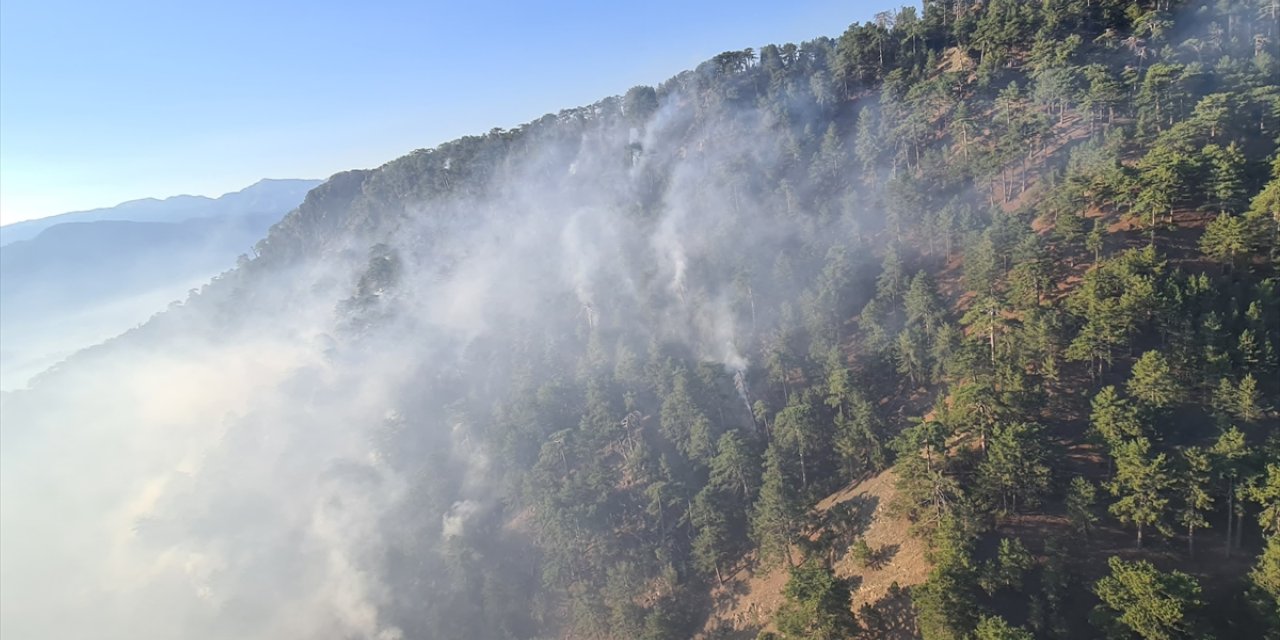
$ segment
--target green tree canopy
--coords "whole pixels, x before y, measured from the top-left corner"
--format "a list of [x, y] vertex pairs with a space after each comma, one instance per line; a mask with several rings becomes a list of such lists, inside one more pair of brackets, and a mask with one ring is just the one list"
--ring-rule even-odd
[[783, 593], [785, 599], [775, 618], [778, 629], [787, 638], [804, 638], [818, 640], [845, 640], [856, 634], [857, 628], [851, 609], [851, 598], [848, 588], [815, 558], [810, 558], [800, 565], [791, 569], [790, 576]]
[[1201, 586], [1191, 577], [1178, 571], [1162, 573], [1147, 561], [1127, 562], [1113, 556], [1108, 562], [1111, 573], [1094, 584], [1094, 592], [1102, 602], [1095, 611], [1095, 619], [1112, 637], [1123, 638], [1126, 630], [1145, 640], [1172, 640], [1197, 637], [1195, 615], [1202, 603], [1199, 598]]

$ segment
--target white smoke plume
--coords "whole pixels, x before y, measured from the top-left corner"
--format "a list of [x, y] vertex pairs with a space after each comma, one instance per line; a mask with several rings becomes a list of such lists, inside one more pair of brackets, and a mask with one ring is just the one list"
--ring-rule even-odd
[[[733, 163], [780, 164], [772, 117], [745, 107], [730, 118], [697, 119], [694, 98], [672, 90], [642, 129], [609, 116], [611, 103], [554, 117], [524, 135], [488, 181], [465, 175], [467, 160], [453, 148], [440, 164], [440, 182], [471, 187], [448, 198], [406, 195], [398, 202], [361, 200], [348, 217], [288, 218], [266, 244], [266, 254], [284, 255], [290, 229], [324, 229], [296, 234], [306, 245], [293, 262], [268, 263], [264, 258], [116, 342], [78, 356], [25, 391], [0, 400], [0, 536], [0, 605], [4, 638], [217, 639], [419, 637], [425, 605], [413, 595], [444, 581], [441, 549], [472, 537], [502, 505], [502, 461], [483, 444], [486, 425], [472, 417], [461, 387], [479, 390], [491, 408], [509, 393], [513, 372], [504, 367], [513, 348], [556, 352], [580, 348], [594, 334], [675, 343], [724, 368], [750, 411], [744, 316], [726, 274], [707, 271], [708, 255], [737, 255], [752, 273], [767, 274], [795, 232], [731, 181]], [[442, 152], [422, 152], [372, 172], [355, 191], [367, 194], [404, 177], [396, 171]], [[555, 337], [551, 344], [522, 342], [525, 335]], [[414, 188], [411, 181], [396, 183], [397, 194]]]

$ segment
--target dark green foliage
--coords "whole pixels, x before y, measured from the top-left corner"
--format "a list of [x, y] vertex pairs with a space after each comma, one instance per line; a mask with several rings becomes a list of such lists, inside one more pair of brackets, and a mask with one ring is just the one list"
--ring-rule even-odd
[[[485, 592], [483, 614], [504, 610], [494, 627], [473, 607], [437, 613], [463, 631], [441, 637], [670, 638], [694, 635], [702, 588], [728, 581], [751, 560], [792, 569], [785, 604], [775, 620], [781, 637], [845, 638], [855, 633], [847, 588], [804, 547], [810, 536], [832, 535], [812, 507], [835, 490], [893, 467], [896, 501], [874, 517], [903, 514], [932, 545], [930, 578], [910, 592], [913, 623], [925, 639], [1016, 639], [1086, 635], [1079, 614], [1089, 597], [1078, 576], [1099, 574], [1088, 550], [1049, 543], [1037, 568], [1034, 539], [1003, 538], [991, 561], [974, 562], [975, 531], [1033, 517], [1071, 527], [1076, 545], [1098, 544], [1116, 525], [1186, 537], [1189, 552], [1207, 529], [1231, 551], [1256, 549], [1255, 517], [1268, 537], [1247, 597], [1264, 609], [1277, 598], [1276, 472], [1261, 443], [1276, 425], [1280, 306], [1276, 277], [1280, 220], [1276, 30], [1265, 18], [1267, 3], [990, 0], [927, 3], [848, 27], [839, 37], [726, 52], [656, 87], [634, 86], [624, 96], [407, 156], [375, 171], [338, 175], [274, 230], [244, 274], [327, 250], [338, 230], [427, 227], [415, 256], [376, 246], [344, 311], [359, 309], [357, 332], [394, 318], [398, 285], [447, 247], [442, 201], [474, 203], [506, 188], [509, 167], [528, 165], [542, 189], [574, 194], [556, 206], [618, 215], [618, 234], [647, 235], [676, 215], [707, 224], [686, 235], [678, 279], [652, 247], [599, 250], [591, 266], [643, 264], [584, 304], [579, 291], [560, 291], [545, 324], [493, 303], [484, 322], [511, 328], [509, 337], [478, 339], [466, 358], [493, 363], [474, 379], [432, 364], [421, 385], [433, 408], [456, 407], [496, 466], [500, 520], [468, 550], [449, 548], [460, 595], [417, 578], [405, 601], [447, 603]], [[1175, 638], [1192, 632], [1199, 587], [1185, 575], [1112, 559], [1111, 575], [1095, 585], [1101, 626], [1116, 637]], [[466, 495], [412, 465], [440, 464], [448, 442], [413, 443], [398, 427], [380, 445], [390, 459], [431, 478], [415, 498], [435, 542], [441, 512]], [[620, 187], [598, 202], [568, 169], [578, 156], [617, 158], [591, 177]], [[505, 526], [530, 536], [519, 569], [495, 561], [485, 545], [509, 544]], [[1028, 616], [1004, 619], [992, 613], [1016, 595]], [[853, 556], [870, 564], [872, 550], [852, 532]], [[505, 569], [528, 596], [500, 586]]]
[[1110, 385], [1101, 389], [1091, 402], [1092, 411], [1090, 417], [1091, 428], [1098, 440], [1114, 449], [1124, 442], [1144, 436], [1144, 429], [1136, 409]]
[[870, 565], [874, 557], [874, 552], [864, 538], [858, 537], [849, 548], [849, 554], [860, 566], [865, 568]]
[[1175, 378], [1167, 360], [1162, 354], [1156, 351], [1147, 351], [1134, 363], [1127, 387], [1129, 394], [1150, 408], [1165, 409], [1180, 401], [1182, 393], [1179, 383]]
[[945, 435], [942, 424], [932, 420], [922, 420], [916, 424], [904, 430], [893, 443], [897, 453], [897, 496], [896, 509], [911, 520], [919, 531], [929, 531], [948, 518], [955, 509], [960, 491], [958, 483], [948, 474], [947, 461], [944, 451]]
[[874, 406], [863, 397], [854, 396], [847, 411], [842, 409], [836, 417], [834, 443], [835, 450], [840, 459], [847, 477], [855, 478], [863, 474], [882, 470], [886, 462], [886, 455], [881, 440], [882, 426]]
[[1249, 464], [1252, 453], [1243, 433], [1234, 426], [1222, 432], [1210, 450], [1211, 457], [1221, 497], [1227, 508], [1225, 513], [1226, 553], [1229, 557], [1234, 549], [1238, 547], [1243, 512], [1240, 503], [1240, 484], [1249, 474]]
[[1204, 604], [1199, 600], [1200, 586], [1192, 577], [1180, 572], [1162, 573], [1146, 561], [1126, 562], [1113, 556], [1108, 562], [1112, 573], [1094, 584], [1094, 592], [1102, 602], [1095, 612], [1098, 623], [1111, 637], [1124, 638], [1130, 632], [1145, 640], [1167, 640], [1198, 637], [1196, 632], [1198, 609]]
[[730, 545], [731, 533], [728, 527], [728, 518], [717, 495], [708, 488], [697, 494], [690, 508], [689, 517], [697, 533], [692, 545], [692, 553], [696, 567], [701, 571], [715, 576], [718, 582], [723, 582], [722, 568], [730, 558], [729, 554], [733, 550]]
[[832, 573], [815, 559], [811, 559], [791, 570], [789, 579], [783, 593], [785, 599], [775, 618], [778, 629], [784, 637], [809, 638], [817, 640], [839, 640], [851, 637], [857, 629], [851, 610], [849, 590]]
[[1110, 511], [1122, 522], [1136, 528], [1138, 548], [1142, 546], [1144, 531], [1154, 527], [1163, 532], [1167, 532], [1164, 520], [1170, 499], [1166, 496], [1173, 486], [1173, 480], [1168, 471], [1165, 454], [1161, 453], [1152, 455], [1150, 443], [1144, 437], [1133, 440], [1123, 441], [1113, 448], [1112, 454], [1115, 461], [1115, 476], [1108, 485], [1108, 490], [1118, 499], [1110, 506]]
[[1048, 489], [1050, 480], [1050, 471], [1047, 465], [1043, 429], [1038, 425], [1020, 422], [996, 425], [986, 449], [987, 456], [978, 466], [979, 484], [1002, 513], [1016, 512], [1021, 508], [1034, 508]]
[[979, 583], [988, 594], [994, 594], [1001, 589], [1011, 589], [1017, 591], [1022, 589], [1025, 575], [1034, 566], [1034, 560], [1021, 541], [1017, 539], [1003, 538], [1000, 542], [996, 557], [984, 564], [980, 572]]
[[1259, 557], [1249, 576], [1252, 586], [1249, 596], [1252, 603], [1267, 630], [1267, 638], [1273, 638], [1280, 635], [1280, 535], [1272, 535], [1268, 538], [1265, 549]]
[[1086, 478], [1079, 476], [1074, 476], [1071, 481], [1066, 499], [1067, 512], [1073, 527], [1079, 533], [1087, 536], [1099, 519], [1095, 511], [1097, 499], [1097, 488]]
[[1270, 537], [1280, 536], [1280, 462], [1267, 462], [1265, 474], [1259, 478], [1249, 487], [1248, 494], [1249, 498], [1259, 506], [1258, 521], [1263, 531]]
[[956, 518], [948, 517], [942, 521], [933, 537], [933, 547], [931, 555], [934, 565], [926, 582], [913, 588], [911, 593], [920, 635], [926, 640], [962, 639], [966, 637], [975, 617], [975, 595], [976, 573], [971, 556], [971, 537]]
[[680, 451], [692, 459], [705, 461], [712, 455], [714, 442], [711, 423], [694, 402], [689, 388], [690, 384], [687, 374], [682, 371], [674, 375], [670, 393], [665, 396], [661, 410], [661, 431], [666, 438], [675, 444]]
[[912, 279], [904, 300], [905, 317], [907, 327], [916, 327], [922, 330], [925, 335], [931, 336], [936, 333], [946, 316], [932, 279], [925, 271], [920, 271]]
[[1012, 626], [1002, 618], [995, 616], [986, 616], [979, 623], [974, 633], [975, 640], [1033, 640], [1034, 634], [1021, 628]]
[[755, 489], [755, 470], [759, 468], [756, 456], [751, 453], [737, 431], [731, 431], [722, 435], [717, 445], [717, 453], [710, 463], [711, 471], [710, 486], [719, 490], [736, 493], [739, 499], [744, 501], [750, 498]]
[[792, 402], [775, 416], [773, 427], [777, 445], [784, 451], [794, 457], [798, 467], [801, 488], [806, 491], [809, 486], [809, 471], [816, 468], [815, 464], [827, 447], [824, 430], [820, 424], [811, 404], [797, 396]]
[[1209, 526], [1205, 516], [1214, 501], [1210, 492], [1211, 473], [1212, 469], [1209, 454], [1199, 447], [1188, 447], [1182, 451], [1183, 458], [1178, 486], [1181, 502], [1178, 519], [1180, 523], [1187, 528], [1188, 552], [1192, 557], [1195, 553], [1194, 542], [1195, 529]]
[[759, 547], [763, 558], [770, 562], [785, 558], [790, 563], [792, 559], [791, 547], [799, 524], [800, 511], [797, 488], [793, 479], [788, 478], [782, 467], [778, 452], [772, 447], [766, 452], [764, 471], [760, 492], [754, 508], [751, 526], [753, 538]]
[[1156, 298], [1155, 284], [1164, 271], [1164, 263], [1152, 247], [1145, 250], [1131, 250], [1114, 259], [1102, 262], [1085, 274], [1084, 282], [1068, 297], [1066, 308], [1084, 323], [1066, 351], [1067, 359], [1091, 362], [1095, 376], [1114, 361], [1117, 350], [1129, 344], [1133, 336], [1149, 318]]

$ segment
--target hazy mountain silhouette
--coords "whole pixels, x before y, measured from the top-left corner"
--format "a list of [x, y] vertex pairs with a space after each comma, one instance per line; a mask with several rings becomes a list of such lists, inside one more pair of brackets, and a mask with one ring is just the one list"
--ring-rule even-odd
[[214, 198], [202, 196], [178, 195], [162, 199], [148, 198], [130, 201], [111, 207], [66, 213], [39, 219], [19, 222], [0, 227], [0, 246], [34, 238], [43, 231], [57, 225], [76, 222], [90, 222], [111, 220], [141, 222], [179, 222], [195, 218], [233, 216], [269, 213], [276, 214], [295, 207], [309, 190], [320, 184], [320, 180], [294, 179], [264, 179], [242, 190]]
[[197, 196], [136, 200], [114, 207], [65, 214], [1, 227], [4, 245], [0, 253], [0, 347], [3, 363], [0, 388], [11, 388], [66, 355], [115, 335], [144, 320], [218, 273], [234, 267], [238, 255], [246, 254], [283, 215], [300, 204], [308, 190], [321, 182], [313, 180], [263, 180], [245, 189], [215, 199]]

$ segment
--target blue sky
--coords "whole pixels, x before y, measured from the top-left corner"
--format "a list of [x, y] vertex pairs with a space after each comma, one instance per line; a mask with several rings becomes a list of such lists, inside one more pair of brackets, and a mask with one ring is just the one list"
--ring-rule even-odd
[[499, 126], [510, 127], [560, 109], [589, 103], [637, 84], [654, 84], [723, 50], [837, 35], [851, 22], [864, 20], [903, 1], [726, 2], [719, 0], [467, 2], [250, 2], [241, 0], [159, 2], [67, 0], [0, 0], [0, 221], [5, 223], [140, 198], [188, 193], [217, 196], [265, 177], [325, 177], [343, 169], [376, 166], [410, 151]]

